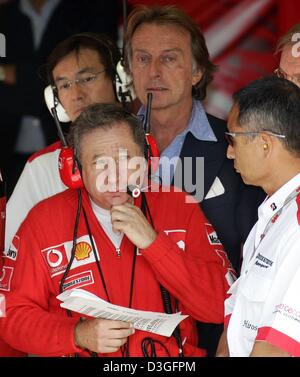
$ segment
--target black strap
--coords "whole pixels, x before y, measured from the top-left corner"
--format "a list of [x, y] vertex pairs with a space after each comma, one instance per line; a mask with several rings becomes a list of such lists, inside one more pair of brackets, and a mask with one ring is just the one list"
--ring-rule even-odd
[[92, 235], [87, 217], [86, 212], [84, 207], [82, 207], [85, 221], [88, 232], [89, 237], [92, 247], [93, 252], [96, 262], [97, 267], [102, 283], [108, 302], [111, 302], [109, 296], [105, 280], [101, 267], [99, 259], [97, 254], [96, 249]]

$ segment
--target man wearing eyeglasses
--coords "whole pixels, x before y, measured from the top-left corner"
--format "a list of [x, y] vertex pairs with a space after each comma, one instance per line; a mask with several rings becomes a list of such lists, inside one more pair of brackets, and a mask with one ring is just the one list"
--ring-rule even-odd
[[281, 37], [278, 44], [276, 49], [276, 53], [281, 52], [279, 67], [273, 72], [279, 77], [284, 78], [291, 81], [300, 88], [300, 22], [289, 29], [289, 31], [285, 35]]
[[255, 81], [234, 95], [234, 104], [229, 115], [228, 124], [229, 131], [227, 135], [229, 142], [227, 157], [234, 161], [234, 167], [241, 175], [245, 183], [261, 187], [269, 195], [258, 209], [258, 220], [249, 235], [244, 246], [242, 268], [240, 277], [230, 288], [231, 295], [225, 302], [225, 331], [222, 336], [217, 353], [218, 356], [300, 356], [300, 301], [299, 296], [300, 274], [300, 256], [299, 252], [300, 234], [300, 129], [299, 125], [300, 113], [300, 89], [288, 80], [271, 76]]
[[[118, 49], [108, 37], [92, 33], [81, 33], [70, 37], [60, 43], [52, 52], [48, 60], [48, 76], [55, 95], [63, 108], [70, 121], [74, 121], [88, 105], [96, 103], [113, 103], [117, 102], [114, 84], [115, 78], [115, 67], [120, 57]], [[31, 208], [40, 201], [66, 189], [60, 178], [58, 167], [58, 161], [62, 143], [57, 142], [31, 156], [26, 164], [7, 206], [7, 217], [5, 241], [5, 249], [9, 250], [13, 236]]]

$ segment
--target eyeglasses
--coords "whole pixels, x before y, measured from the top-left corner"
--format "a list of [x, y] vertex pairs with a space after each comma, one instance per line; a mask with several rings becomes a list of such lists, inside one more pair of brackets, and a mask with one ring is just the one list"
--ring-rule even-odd
[[266, 131], [262, 130], [263, 131], [255, 131], [237, 132], [225, 132], [225, 138], [229, 145], [232, 146], [234, 145], [234, 138], [238, 136], [246, 136], [257, 135], [261, 133], [265, 133], [269, 135], [283, 139], [287, 137], [286, 136], [282, 134], [280, 134], [274, 133], [270, 131]]
[[295, 75], [290, 75], [285, 72], [281, 67], [278, 67], [278, 68], [274, 70], [274, 73], [277, 77], [281, 78], [286, 79], [294, 83], [295, 85], [300, 86], [300, 78], [293, 76]]
[[71, 89], [74, 83], [83, 87], [86, 87], [93, 83], [98, 77], [101, 73], [105, 72], [106, 70], [104, 69], [93, 74], [91, 73], [85, 73], [83, 74], [78, 78], [74, 80], [65, 80], [59, 81], [57, 85], [56, 86], [58, 91], [61, 92], [66, 92]]

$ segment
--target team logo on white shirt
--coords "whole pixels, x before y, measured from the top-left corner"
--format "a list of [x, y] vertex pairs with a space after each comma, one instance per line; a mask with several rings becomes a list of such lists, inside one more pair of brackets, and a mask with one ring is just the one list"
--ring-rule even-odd
[[256, 255], [256, 260], [255, 265], [259, 266], [259, 267], [267, 269], [273, 265], [273, 261], [272, 261], [261, 254], [259, 252], [257, 256]]
[[244, 327], [248, 329], [256, 332], [258, 330], [258, 326], [253, 324], [248, 320], [244, 320], [243, 324], [243, 328]]
[[299, 323], [300, 321], [300, 310], [299, 308], [295, 308], [285, 303], [280, 303], [275, 306], [274, 314], [277, 313], [289, 319], [291, 319]]

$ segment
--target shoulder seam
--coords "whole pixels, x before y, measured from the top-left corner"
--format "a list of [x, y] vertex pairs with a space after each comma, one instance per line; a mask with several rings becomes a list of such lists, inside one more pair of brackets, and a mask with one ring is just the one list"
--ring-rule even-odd
[[36, 159], [48, 153], [54, 152], [55, 151], [61, 148], [61, 144], [60, 141], [58, 141], [35, 153], [30, 156], [27, 162], [31, 163], [32, 162]]

